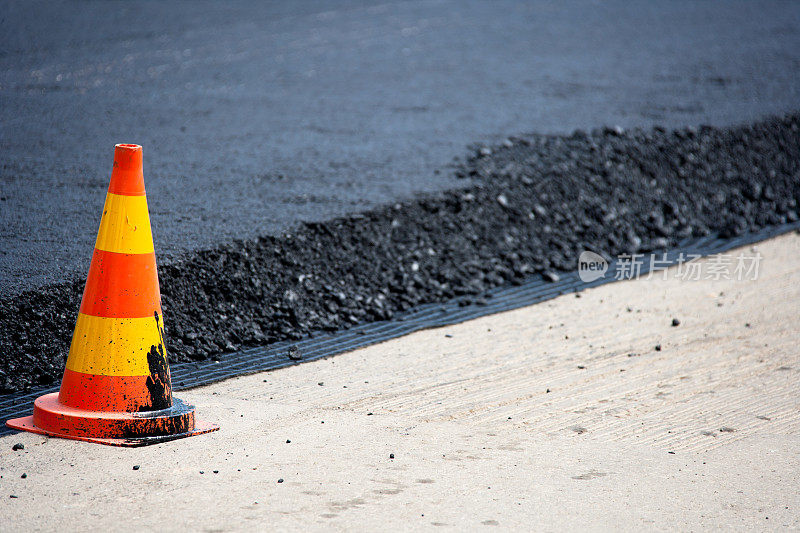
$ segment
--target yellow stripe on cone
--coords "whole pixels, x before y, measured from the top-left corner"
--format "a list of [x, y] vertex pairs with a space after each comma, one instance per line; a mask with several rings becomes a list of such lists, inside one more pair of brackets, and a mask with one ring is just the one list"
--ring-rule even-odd
[[73, 371], [88, 374], [111, 376], [141, 376], [150, 375], [147, 356], [152, 346], [159, 346], [162, 342], [158, 325], [162, 324], [160, 315], [157, 323], [154, 316], [143, 318], [119, 318], [97, 317], [79, 313], [67, 361], [66, 368]]
[[100, 250], [119, 253], [134, 254], [152, 253], [154, 250], [146, 196], [129, 196], [107, 193], [105, 204], [95, 247]]

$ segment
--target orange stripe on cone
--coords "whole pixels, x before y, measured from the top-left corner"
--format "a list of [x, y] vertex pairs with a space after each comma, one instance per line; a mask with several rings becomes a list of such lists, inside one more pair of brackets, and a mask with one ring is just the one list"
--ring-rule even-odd
[[81, 373], [66, 369], [63, 377], [58, 399], [63, 404], [78, 409], [97, 411], [135, 412], [140, 410], [142, 406], [147, 406], [151, 400], [147, 385], [147, 381], [151, 376], [107, 376]]
[[160, 299], [155, 254], [122, 254], [95, 249], [88, 276], [79, 312], [92, 316], [129, 318], [152, 317], [154, 312], [161, 313]]
[[102, 218], [68, 358], [59, 393], [42, 396], [35, 401], [33, 416], [6, 421], [10, 427], [51, 436], [122, 446], [139, 446], [214, 431], [216, 426], [195, 422], [194, 408], [172, 397], [171, 378], [164, 344], [158, 279], [142, 170], [142, 148], [136, 145], [120, 144], [115, 147], [114, 165]]

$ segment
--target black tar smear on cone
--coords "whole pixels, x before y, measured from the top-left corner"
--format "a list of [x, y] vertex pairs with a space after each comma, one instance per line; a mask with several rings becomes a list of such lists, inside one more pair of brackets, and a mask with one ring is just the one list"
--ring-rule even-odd
[[[301, 226], [291, 234], [241, 242], [187, 255], [181, 262], [160, 268], [167, 349], [173, 362], [201, 360], [241, 348], [303, 338], [315, 331], [333, 331], [387, 318], [421, 304], [448, 301], [457, 296], [480, 304], [487, 290], [509, 283], [518, 284], [541, 274], [552, 280], [554, 271], [573, 271], [584, 248], [609, 256], [671, 248], [683, 239], [718, 233], [729, 238], [770, 226], [797, 221], [800, 198], [800, 114], [747, 126], [724, 129], [705, 127], [668, 132], [660, 129], [625, 132], [609, 129], [563, 136], [531, 135], [510, 139], [498, 147], [478, 149], [473, 157], [452, 170], [467, 180], [463, 189], [428, 196], [350, 217]], [[9, 392], [40, 383], [56, 383], [62, 374], [84, 281], [78, 281], [24, 294], [14, 299], [0, 302], [0, 342], [5, 356], [0, 363], [0, 388]]]

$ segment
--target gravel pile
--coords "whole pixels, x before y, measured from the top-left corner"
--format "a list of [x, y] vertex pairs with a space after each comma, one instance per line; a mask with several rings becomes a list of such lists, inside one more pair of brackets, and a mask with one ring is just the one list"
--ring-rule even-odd
[[[160, 269], [167, 344], [171, 361], [202, 360], [241, 348], [346, 328], [358, 323], [386, 319], [417, 304], [453, 299], [480, 300], [487, 289], [538, 275], [553, 280], [560, 271], [575, 270], [579, 253], [586, 248], [610, 256], [673, 247], [681, 238], [715, 233], [731, 236], [798, 219], [800, 196], [800, 113], [745, 126], [723, 129], [702, 126], [674, 131], [605, 129], [563, 136], [531, 135], [510, 138], [497, 147], [476, 146], [467, 161], [456, 161], [451, 171], [464, 180], [464, 188], [423, 197], [345, 218], [301, 226], [289, 235], [263, 237], [190, 254], [181, 261]], [[60, 380], [81, 296], [83, 279], [0, 301], [0, 390], [8, 392]]]

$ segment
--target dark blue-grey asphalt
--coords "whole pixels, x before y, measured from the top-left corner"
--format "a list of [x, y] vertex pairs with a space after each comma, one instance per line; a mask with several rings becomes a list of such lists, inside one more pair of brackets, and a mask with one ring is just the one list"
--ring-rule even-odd
[[430, 0], [373, 4], [361, 2], [0, 2], [0, 296], [84, 275], [89, 264], [116, 142], [143, 144], [146, 182], [157, 253], [162, 264], [182, 253], [236, 239], [284, 231], [301, 221], [322, 220], [459, 184], [448, 168], [455, 156], [465, 156], [469, 143], [496, 143], [509, 135], [526, 132], [560, 133], [603, 126], [738, 124], [800, 108], [800, 2], [493, 2]]

